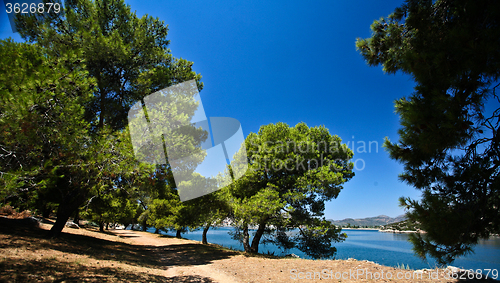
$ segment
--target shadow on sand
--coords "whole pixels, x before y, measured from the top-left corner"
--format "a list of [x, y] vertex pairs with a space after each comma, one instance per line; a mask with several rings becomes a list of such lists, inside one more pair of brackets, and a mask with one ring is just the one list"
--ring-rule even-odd
[[[16, 248], [33, 253], [39, 253], [43, 250], [55, 250], [66, 253], [84, 255], [96, 260], [111, 260], [132, 266], [166, 270], [175, 266], [201, 265], [208, 264], [216, 260], [228, 258], [236, 253], [211, 246], [206, 246], [199, 244], [185, 244], [158, 246], [140, 245], [134, 245], [81, 235], [62, 233], [60, 237], [55, 239], [49, 239], [45, 237], [47, 231], [36, 227], [20, 220], [0, 217], [0, 249], [9, 248]], [[0, 276], [0, 282], [39, 282], [41, 278], [51, 277], [55, 282], [113, 282], [117, 281], [132, 282], [213, 282], [210, 278], [198, 276], [180, 276], [168, 278], [143, 272], [132, 272], [110, 267], [89, 266], [78, 263], [70, 264], [58, 261], [55, 257], [37, 260], [19, 259], [4, 257], [0, 262], [0, 270], [4, 270]], [[133, 237], [132, 233], [124, 237]]]

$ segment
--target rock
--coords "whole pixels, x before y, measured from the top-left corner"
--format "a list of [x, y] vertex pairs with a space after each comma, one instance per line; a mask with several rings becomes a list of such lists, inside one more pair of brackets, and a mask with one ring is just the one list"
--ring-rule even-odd
[[37, 227], [40, 225], [40, 219], [33, 217], [29, 216], [31, 217], [24, 218], [30, 223], [30, 225]]
[[292, 253], [293, 254], [289, 254], [285, 255], [285, 257], [300, 258], [299, 256]]
[[68, 221], [67, 223], [66, 221], [66, 227], [71, 228], [78, 229], [80, 228], [76, 223]]

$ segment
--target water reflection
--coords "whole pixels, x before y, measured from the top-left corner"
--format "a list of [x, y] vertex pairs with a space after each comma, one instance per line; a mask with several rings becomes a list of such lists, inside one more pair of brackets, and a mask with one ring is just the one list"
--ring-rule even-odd
[[494, 247], [492, 248], [499, 248], [500, 250], [500, 237], [496, 236], [494, 236], [487, 240], [480, 240], [479, 243], [481, 245]]

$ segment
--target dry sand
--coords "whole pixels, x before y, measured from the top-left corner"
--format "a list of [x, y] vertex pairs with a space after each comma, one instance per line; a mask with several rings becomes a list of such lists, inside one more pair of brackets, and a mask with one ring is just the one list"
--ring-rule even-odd
[[262, 255], [248, 256], [241, 252], [230, 251], [214, 245], [205, 246], [196, 241], [166, 237], [144, 232], [125, 230], [110, 230], [105, 233], [101, 233], [92, 229], [77, 229], [65, 228], [61, 237], [57, 239], [45, 239], [44, 235], [51, 225], [42, 223], [41, 229], [22, 229], [5, 225], [0, 226], [0, 282], [326, 282], [459, 282], [446, 277], [450, 270], [430, 270], [417, 272], [379, 265], [373, 262], [353, 260], [312, 260], [289, 258], [280, 258]]

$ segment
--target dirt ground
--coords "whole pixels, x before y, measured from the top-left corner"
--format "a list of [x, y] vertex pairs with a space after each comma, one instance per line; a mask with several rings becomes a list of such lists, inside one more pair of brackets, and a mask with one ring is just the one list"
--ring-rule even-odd
[[46, 230], [50, 229], [51, 224], [42, 224], [40, 228], [29, 228], [2, 220], [0, 224], [0, 282], [302, 282], [399, 282], [459, 282], [447, 276], [450, 270], [430, 270], [417, 272], [378, 265], [372, 262], [352, 260], [311, 260], [288, 258], [280, 258], [262, 255], [248, 256], [241, 252], [227, 250], [215, 245], [203, 245], [199, 242], [162, 236], [144, 232], [125, 230], [111, 230], [101, 233], [93, 229], [77, 229], [65, 228], [61, 237], [54, 239], [45, 239]]

